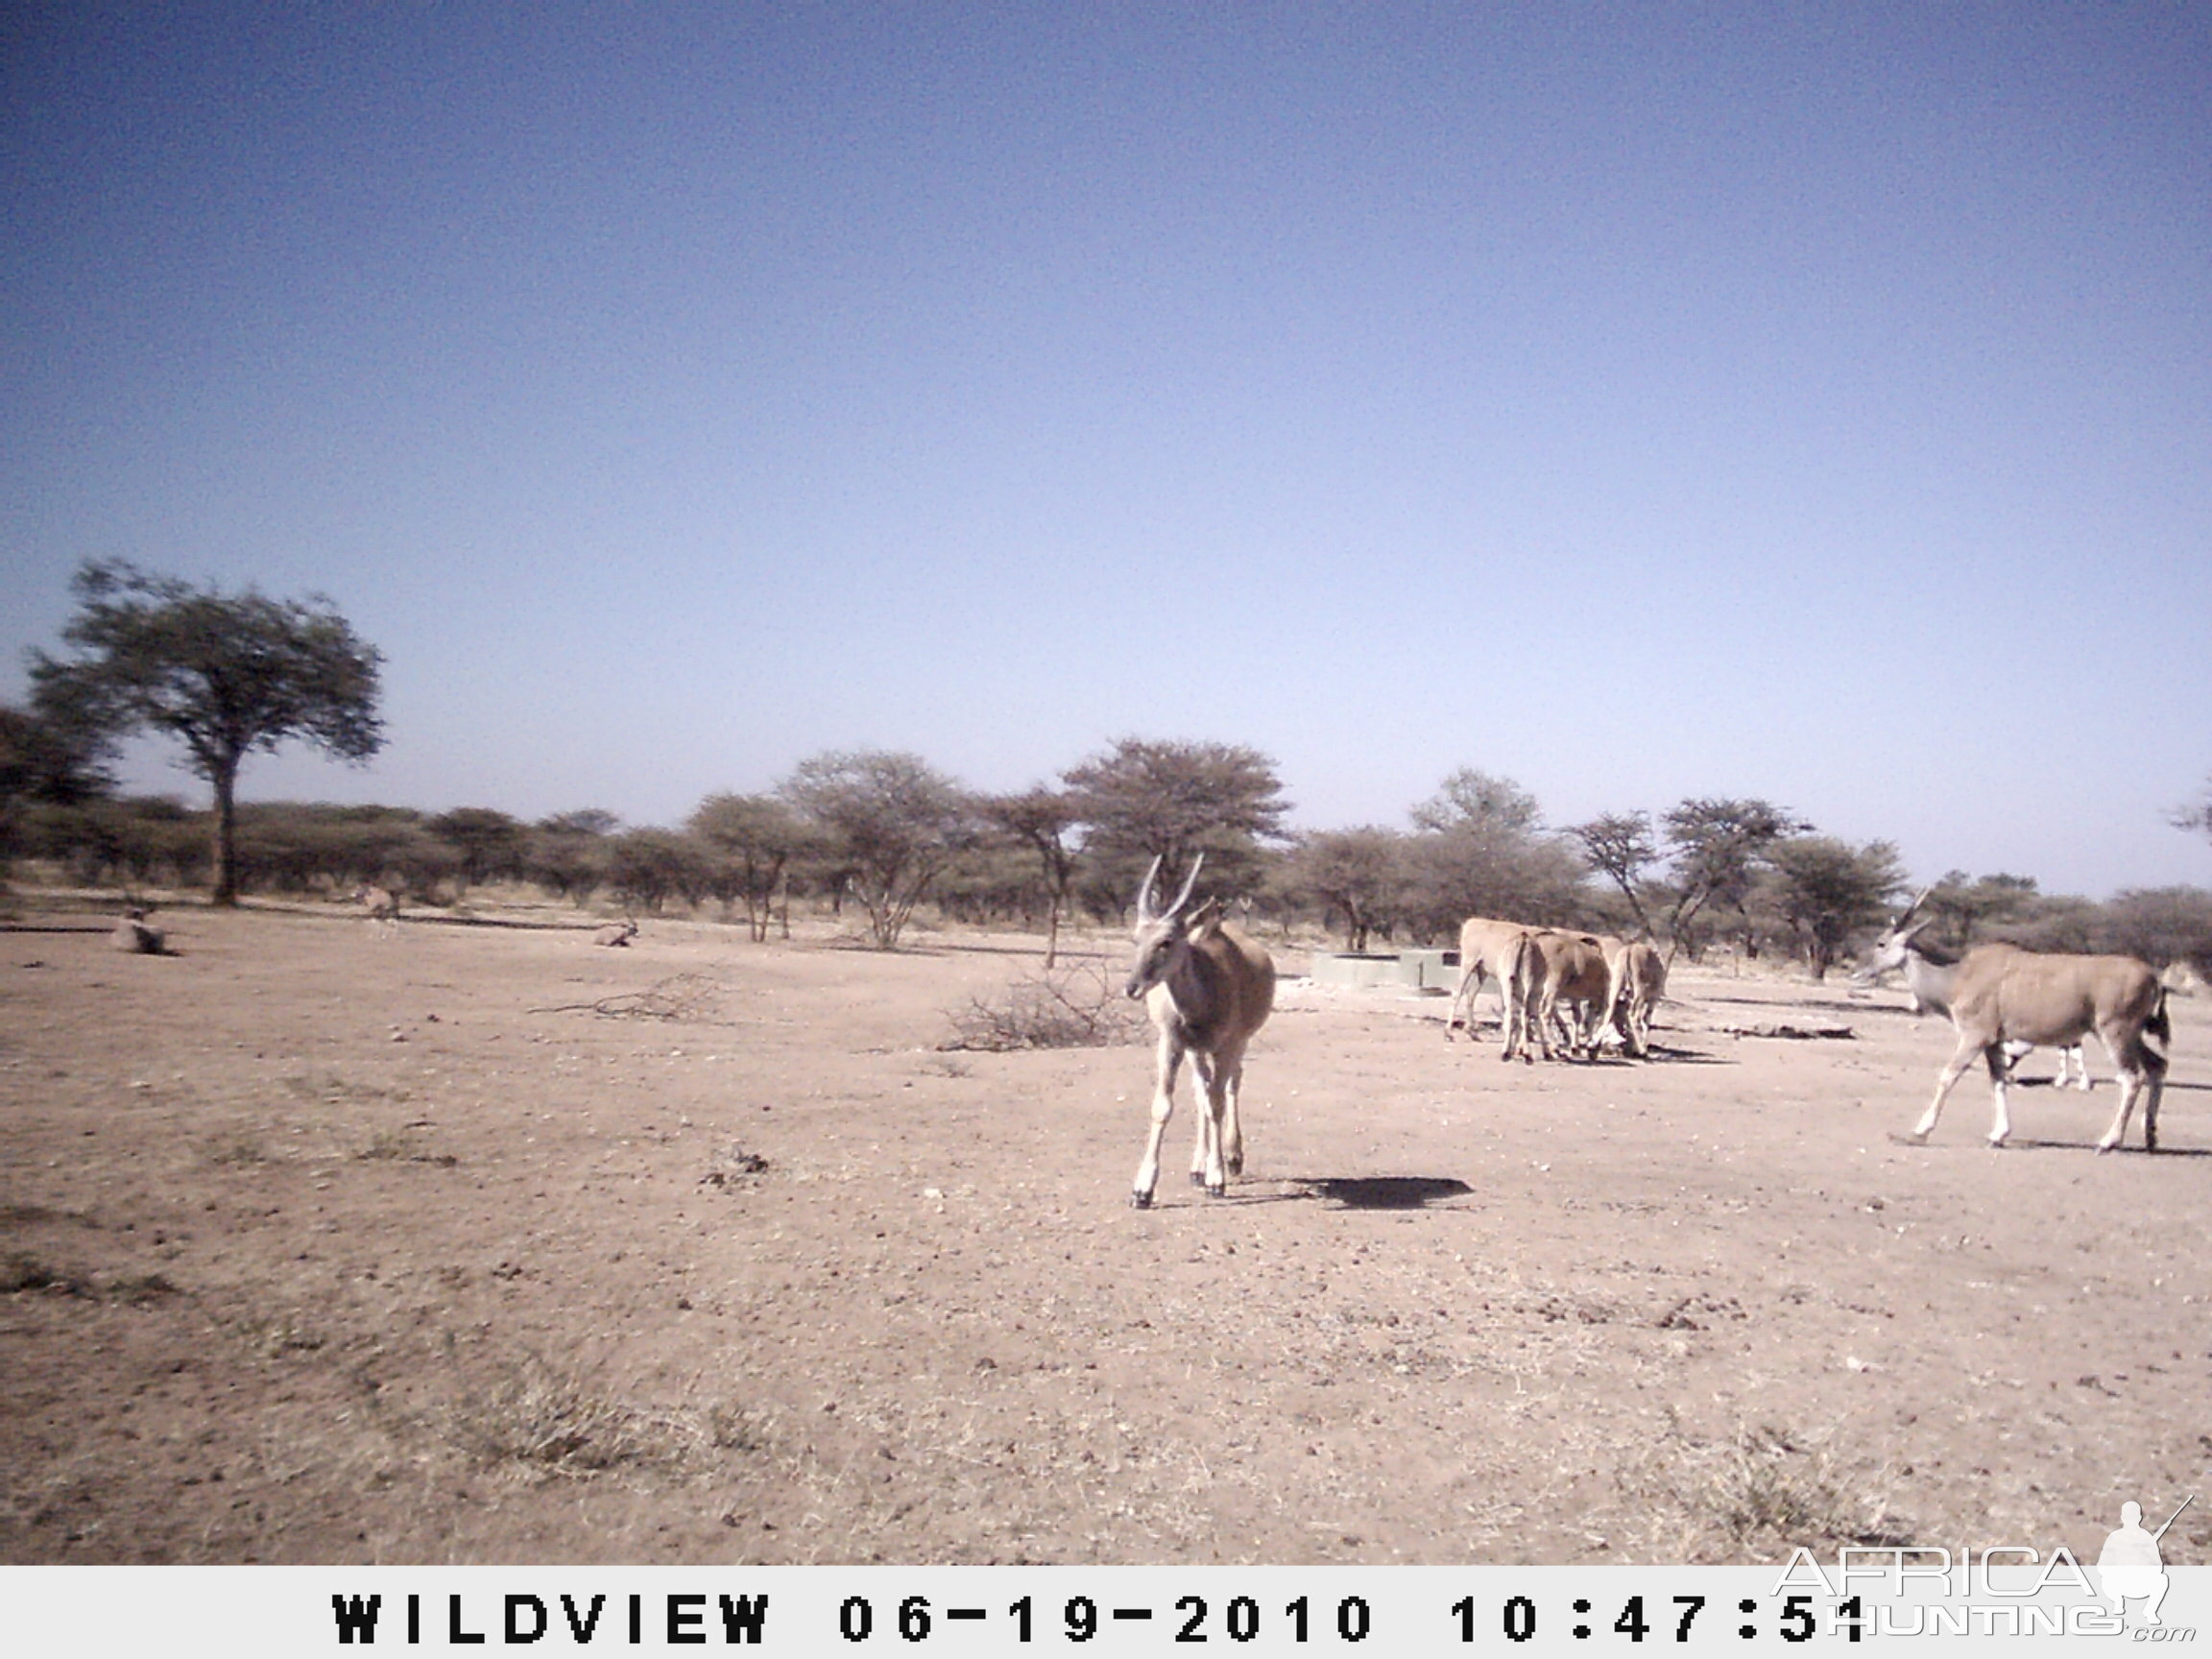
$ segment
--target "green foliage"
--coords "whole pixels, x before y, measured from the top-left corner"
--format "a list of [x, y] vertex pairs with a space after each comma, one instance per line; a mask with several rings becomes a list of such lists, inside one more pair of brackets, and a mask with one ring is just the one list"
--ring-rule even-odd
[[592, 808], [553, 815], [540, 821], [527, 831], [523, 858], [526, 875], [548, 891], [581, 907], [607, 878], [610, 857], [606, 842], [621, 822], [613, 813]]
[[341, 759], [362, 761], [381, 748], [384, 733], [376, 711], [380, 653], [358, 638], [326, 599], [274, 601], [251, 589], [236, 596], [143, 572], [126, 562], [92, 562], [73, 579], [80, 608], [62, 634], [79, 655], [63, 661], [35, 651], [32, 677], [39, 705], [110, 744], [126, 733], [146, 729], [182, 742], [194, 771], [209, 782], [215, 800], [214, 902], [236, 901], [235, 780], [246, 756], [299, 738]]
[[707, 861], [704, 849], [692, 838], [667, 830], [645, 828], [628, 830], [610, 838], [607, 880], [613, 895], [627, 907], [658, 914], [670, 896], [695, 904], [707, 892]]
[[911, 754], [880, 751], [829, 752], [799, 764], [779, 792], [822, 832], [833, 862], [842, 867], [851, 890], [868, 913], [872, 939], [878, 949], [895, 950], [912, 912], [951, 860], [975, 840], [977, 827], [973, 799], [960, 785]]
[[706, 854], [706, 881], [711, 894], [727, 906], [741, 900], [746, 907], [751, 936], [756, 943], [765, 941], [774, 917], [774, 907], [780, 892], [787, 896], [787, 878], [794, 862], [818, 849], [821, 836], [783, 799], [767, 795], [743, 796], [724, 793], [708, 797], [687, 820], [687, 830]]
[[1401, 922], [1407, 886], [1407, 838], [1400, 832], [1380, 826], [1364, 826], [1349, 830], [1314, 832], [1301, 837], [1285, 857], [1274, 881], [1278, 891], [1301, 907], [1318, 911], [1343, 926], [1348, 951], [1365, 951], [1376, 930], [1388, 934]]
[[2190, 885], [2153, 889], [2131, 889], [2117, 894], [2104, 907], [2098, 947], [2103, 950], [2132, 955], [2160, 970], [2175, 962], [2186, 962], [2201, 974], [2212, 974], [2212, 893]]
[[526, 867], [527, 832], [520, 823], [504, 812], [483, 807], [459, 807], [428, 819], [423, 828], [455, 852], [455, 881], [463, 888], [491, 880], [519, 877]]
[[1075, 817], [1086, 828], [1085, 849], [1097, 872], [1126, 903], [1146, 865], [1156, 856], [1172, 875], [1204, 852], [1210, 887], [1228, 893], [1248, 892], [1258, 885], [1263, 861], [1260, 843], [1286, 839], [1284, 821], [1290, 807], [1271, 758], [1249, 747], [1214, 742], [1127, 738], [1062, 775]]
[[1446, 777], [1436, 795], [1413, 807], [1410, 814], [1416, 829], [1439, 833], [1471, 829], [1488, 834], [1535, 834], [1542, 822], [1537, 799], [1514, 781], [1462, 766]]
[[1773, 844], [1786, 836], [1812, 832], [1813, 826], [1762, 799], [1687, 799], [1663, 816], [1672, 865], [1668, 934], [1678, 945], [1689, 949], [1694, 958], [1700, 952], [1704, 912], [1734, 913], [1733, 930], [1749, 950], [1756, 944], [1746, 902]]
[[1647, 936], [1654, 932], [1640, 893], [1647, 872], [1659, 861], [1660, 854], [1649, 815], [1642, 810], [1623, 814], [1606, 814], [1570, 829], [1568, 832], [1580, 846], [1593, 870], [1609, 879], [1622, 895], [1639, 931]]
[[1816, 980], [1822, 979], [1854, 933], [1879, 926], [1887, 904], [1906, 885], [1895, 846], [1879, 839], [1855, 848], [1833, 837], [1804, 835], [1774, 842], [1766, 854], [1775, 871], [1778, 903]]

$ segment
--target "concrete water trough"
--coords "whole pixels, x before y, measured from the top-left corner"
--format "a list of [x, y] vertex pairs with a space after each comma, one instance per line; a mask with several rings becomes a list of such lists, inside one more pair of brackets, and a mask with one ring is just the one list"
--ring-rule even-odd
[[1313, 952], [1310, 972], [1314, 983], [1355, 988], [1395, 988], [1448, 995], [1457, 984], [1459, 957], [1457, 950], [1415, 950], [1391, 952]]

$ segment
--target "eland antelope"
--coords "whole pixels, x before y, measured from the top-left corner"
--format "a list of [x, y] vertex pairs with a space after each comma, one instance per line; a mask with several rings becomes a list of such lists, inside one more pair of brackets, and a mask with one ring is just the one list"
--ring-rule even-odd
[[[1932, 1013], [1950, 1018], [1949, 989], [1959, 958], [1931, 946], [1916, 943], [1897, 966], [1915, 1015]], [[2077, 1089], [2086, 1093], [2093, 1087], [2080, 1042], [2057, 1046], [2059, 1070], [2054, 1086], [2066, 1087], [2070, 1076], [2078, 1076]], [[2012, 1037], [2002, 1045], [2008, 1075], [2037, 1045]], [[1868, 964], [1852, 974], [1853, 983], [1870, 987], [1888, 969]], [[1917, 898], [1905, 914], [1909, 918], [1921, 901]]]
[[[1504, 1056], [1530, 1062], [1529, 1034], [1546, 1059], [1557, 1057], [1553, 1038], [1556, 1023], [1570, 1056], [1593, 1049], [1598, 1023], [1608, 1006], [1609, 971], [1604, 940], [1599, 935], [1532, 928], [1522, 935], [1516, 947], [1507, 984], [1508, 1024]], [[1571, 1019], [1561, 1012], [1562, 1004], [1572, 1004], [1579, 1011]]]
[[399, 902], [394, 891], [380, 886], [364, 885], [357, 888], [352, 896], [353, 902], [361, 906], [373, 931], [381, 932], [387, 928], [397, 931], [399, 916]]
[[1148, 1141], [1133, 1184], [1131, 1203], [1140, 1210], [1151, 1206], [1159, 1173], [1162, 1142], [1173, 1109], [1173, 1092], [1183, 1058], [1190, 1056], [1196, 1080], [1197, 1105], [1191, 1181], [1215, 1197], [1224, 1193], [1227, 1177], [1241, 1173], [1243, 1161], [1238, 1097], [1245, 1046], [1272, 1011], [1275, 970], [1266, 950], [1222, 919], [1220, 904], [1210, 901], [1188, 918], [1184, 913], [1204, 858], [1201, 853], [1175, 902], [1164, 913], [1151, 907], [1161, 860], [1155, 857], [1138, 895], [1134, 966], [1125, 985], [1127, 998], [1143, 999], [1160, 1034]]
[[1869, 974], [1920, 962], [1911, 972], [1928, 990], [1913, 992], [1923, 1002], [1948, 1012], [1958, 1036], [1958, 1048], [1939, 1073], [1935, 1095], [1910, 1138], [1924, 1142], [1936, 1126], [1947, 1094], [1980, 1052], [1993, 1080], [1993, 1118], [1988, 1142], [2001, 1146], [2010, 1134], [2006, 1092], [2010, 1070], [2008, 1043], [2065, 1047], [2095, 1031], [2120, 1072], [2120, 1105], [2097, 1150], [2104, 1153], [2120, 1144], [2139, 1094], [2143, 1098], [2145, 1150], [2156, 1150], [2156, 1118], [2168, 1063], [2145, 1039], [2147, 1034], [2171, 1043], [2164, 990], [2149, 968], [2130, 956], [2042, 954], [1999, 942], [1978, 946], [1955, 962], [1945, 962], [1915, 942], [1933, 918], [1911, 920], [1925, 893], [1879, 938], [1866, 967]]
[[125, 953], [161, 955], [167, 953], [165, 933], [150, 925], [151, 906], [130, 904], [122, 911], [109, 935], [110, 948]]
[[1665, 994], [1666, 961], [1655, 947], [1646, 940], [1623, 944], [1609, 963], [1609, 986], [1607, 996], [1607, 1021], [1622, 1033], [1626, 1053], [1639, 1058], [1647, 1056], [1651, 1015]]
[[1461, 926], [1459, 945], [1461, 974], [1447, 1016], [1444, 1035], [1449, 1042], [1464, 1003], [1464, 1021], [1471, 1040], [1474, 1032], [1473, 1002], [1487, 981], [1496, 980], [1505, 1003], [1501, 1022], [1502, 1029], [1511, 1034], [1511, 1000], [1507, 978], [1517, 946], [1527, 928], [1520, 924], [1482, 918], [1468, 918]]

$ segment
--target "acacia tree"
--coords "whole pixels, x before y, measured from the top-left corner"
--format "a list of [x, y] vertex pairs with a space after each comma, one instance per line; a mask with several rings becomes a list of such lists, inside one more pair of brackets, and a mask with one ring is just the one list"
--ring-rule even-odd
[[1247, 746], [1207, 741], [1155, 740], [1130, 737], [1062, 774], [1079, 819], [1088, 829], [1085, 851], [1141, 865], [1157, 856], [1172, 877], [1199, 852], [1208, 855], [1210, 870], [1232, 885], [1250, 883], [1258, 870], [1261, 841], [1285, 839], [1284, 820], [1290, 807], [1270, 757]]
[[1664, 820], [1673, 860], [1673, 901], [1669, 918], [1670, 954], [1693, 940], [1695, 918], [1708, 906], [1735, 910], [1743, 935], [1748, 940], [1752, 929], [1744, 902], [1769, 848], [1784, 836], [1811, 832], [1813, 825], [1793, 818], [1788, 811], [1760, 799], [1688, 799], [1668, 812]]
[[741, 897], [746, 906], [750, 937], [756, 943], [765, 942], [776, 912], [776, 901], [780, 890], [786, 896], [783, 910], [784, 937], [789, 938], [786, 875], [790, 864], [813, 840], [805, 824], [785, 801], [772, 796], [721, 793], [706, 798], [686, 823], [692, 836], [710, 850], [722, 869], [716, 873], [717, 894], [727, 904], [732, 897]]
[[894, 950], [912, 912], [944, 869], [974, 840], [974, 805], [966, 790], [912, 754], [881, 751], [830, 752], [802, 762], [780, 787], [780, 794], [825, 832], [869, 919], [871, 935], [878, 949]]
[[660, 913], [667, 898], [674, 895], [693, 903], [706, 887], [705, 861], [698, 844], [685, 835], [663, 829], [647, 827], [630, 830], [609, 838], [607, 881], [613, 895], [627, 907]]
[[22, 848], [34, 808], [78, 813], [111, 793], [113, 781], [101, 765], [98, 734], [72, 728], [57, 712], [0, 705], [0, 868]]
[[1581, 846], [1592, 867], [1609, 878], [1623, 893], [1645, 938], [1654, 934], [1638, 889], [1646, 871], [1658, 861], [1659, 852], [1648, 814], [1638, 811], [1624, 814], [1607, 814], [1569, 829], [1569, 832]]
[[1477, 916], [1574, 925], [1588, 909], [1583, 866], [1560, 837], [1544, 831], [1537, 799], [1514, 781], [1463, 766], [1446, 777], [1436, 795], [1409, 809], [1415, 832], [1403, 844], [1407, 891], [1400, 903], [1406, 920], [1424, 938], [1454, 938], [1462, 920]]
[[1394, 927], [1407, 884], [1403, 834], [1382, 826], [1365, 826], [1312, 833], [1303, 836], [1286, 856], [1282, 874], [1283, 885], [1296, 899], [1312, 902], [1343, 919], [1348, 952], [1366, 951], [1372, 931]]
[[90, 562], [72, 580], [81, 607], [61, 636], [80, 655], [66, 661], [33, 652], [34, 693], [45, 707], [67, 710], [110, 745], [128, 733], [149, 729], [182, 741], [192, 769], [209, 783], [214, 803], [212, 903], [236, 904], [236, 781], [246, 757], [298, 738], [342, 760], [363, 761], [382, 748], [383, 731], [377, 709], [380, 653], [358, 637], [326, 597], [278, 602], [251, 589], [234, 595], [147, 573], [125, 562]]
[[500, 810], [485, 807], [458, 807], [431, 818], [423, 826], [429, 833], [454, 850], [458, 859], [457, 883], [462, 890], [488, 880], [519, 875], [525, 867], [528, 844], [527, 831], [521, 823]]
[[1814, 978], [1821, 981], [1853, 932], [1875, 926], [1883, 921], [1887, 903], [1906, 884], [1895, 845], [1879, 839], [1856, 848], [1834, 837], [1806, 835], [1775, 841], [1767, 854], [1777, 878], [1776, 899], [1783, 916], [1801, 942]]
[[581, 907], [606, 878], [609, 860], [607, 841], [621, 825], [617, 815], [600, 808], [585, 808], [553, 815], [539, 821], [528, 832], [525, 866], [532, 879]]
[[1042, 864], [1048, 898], [1047, 939], [1044, 968], [1049, 972], [1056, 964], [1057, 936], [1079, 856], [1067, 838], [1079, 820], [1071, 794], [1038, 786], [1022, 793], [989, 798], [981, 804], [984, 816], [1007, 838], [1036, 853]]
[[1541, 810], [1536, 798], [1514, 781], [1462, 765], [1445, 778], [1436, 795], [1411, 808], [1410, 816], [1417, 830], [1443, 833], [1471, 829], [1493, 834], [1533, 835], [1541, 826]]
[[1978, 934], [1987, 935], [1991, 928], [2002, 929], [2027, 919], [2043, 901], [2035, 878], [2000, 873], [1971, 879], [1963, 870], [1951, 870], [1926, 894], [1924, 908], [1941, 919], [1940, 936], [1960, 950], [1974, 943]]

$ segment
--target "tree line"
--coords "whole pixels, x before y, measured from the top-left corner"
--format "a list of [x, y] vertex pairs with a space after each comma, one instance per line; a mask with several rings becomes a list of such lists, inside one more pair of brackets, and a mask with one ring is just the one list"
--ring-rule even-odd
[[[30, 707], [0, 709], [0, 857], [46, 859], [83, 884], [201, 887], [223, 904], [246, 891], [301, 894], [391, 885], [421, 902], [457, 902], [486, 883], [525, 881], [581, 907], [603, 898], [636, 913], [718, 904], [760, 941], [788, 926], [793, 900], [858, 912], [872, 944], [894, 950], [924, 904], [951, 919], [1042, 929], [1051, 956], [1063, 920], [1118, 921], [1152, 859], [1178, 874], [1203, 854], [1207, 887], [1272, 924], [1314, 923], [1341, 932], [1347, 950], [1450, 943], [1472, 915], [1645, 936], [1695, 959], [1715, 948], [1801, 959], [1817, 977], [1884, 919], [1908, 887], [1895, 846], [1830, 837], [1786, 807], [1759, 798], [1699, 798], [1549, 828], [1534, 797], [1512, 781], [1462, 766], [1403, 822], [1298, 833], [1272, 757], [1239, 743], [1124, 737], [1025, 791], [977, 793], [910, 753], [833, 751], [802, 761], [770, 790], [709, 795], [678, 827], [626, 827], [610, 811], [581, 808], [527, 823], [487, 805], [429, 814], [403, 807], [238, 803], [235, 784], [246, 757], [299, 740], [357, 762], [380, 748], [379, 653], [357, 637], [326, 599], [284, 602], [197, 588], [110, 561], [81, 569], [66, 659], [34, 652]], [[2108, 950], [2212, 967], [2212, 893], [2189, 887], [2123, 893], [2107, 903], [2042, 894], [2029, 878], [1951, 873], [1929, 895], [1955, 944], [2000, 937], [2046, 950]], [[118, 793], [108, 766], [120, 737], [136, 731], [172, 736], [210, 789], [211, 808]], [[2211, 801], [2176, 814], [2177, 826], [2212, 831]]]

